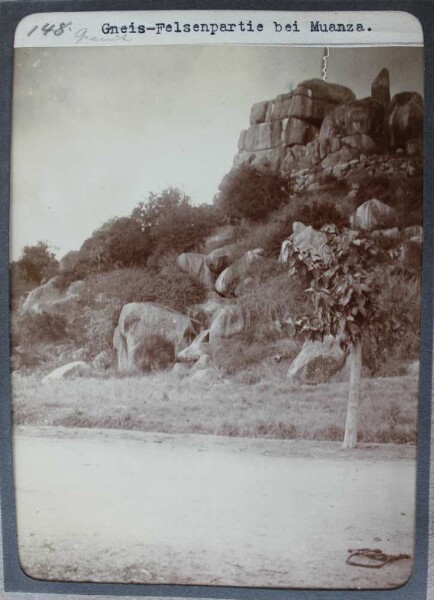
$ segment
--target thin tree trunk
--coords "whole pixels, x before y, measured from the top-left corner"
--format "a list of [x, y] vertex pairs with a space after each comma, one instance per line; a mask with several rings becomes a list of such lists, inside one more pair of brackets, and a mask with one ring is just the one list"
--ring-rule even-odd
[[350, 345], [350, 378], [349, 395], [347, 409], [344, 440], [342, 448], [345, 449], [355, 447], [357, 443], [358, 425], [358, 416], [360, 399], [361, 379], [362, 359], [361, 342]]

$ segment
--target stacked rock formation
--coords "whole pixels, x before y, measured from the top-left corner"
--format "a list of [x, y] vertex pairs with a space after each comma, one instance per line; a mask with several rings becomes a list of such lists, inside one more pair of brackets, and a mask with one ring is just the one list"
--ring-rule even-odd
[[[239, 150], [234, 160], [234, 166], [251, 165], [262, 170], [267, 169], [278, 170], [285, 174], [304, 168], [318, 167], [332, 173], [335, 167], [364, 156], [398, 150], [410, 156], [420, 155], [422, 151], [423, 99], [417, 92], [400, 92], [390, 99], [389, 73], [384, 67], [373, 82], [370, 96], [362, 99], [356, 99], [354, 93], [347, 87], [314, 79], [302, 82], [291, 92], [279, 95], [275, 99], [254, 104], [251, 110], [249, 129], [241, 132], [238, 146]], [[345, 169], [338, 167], [335, 174], [340, 176]]]

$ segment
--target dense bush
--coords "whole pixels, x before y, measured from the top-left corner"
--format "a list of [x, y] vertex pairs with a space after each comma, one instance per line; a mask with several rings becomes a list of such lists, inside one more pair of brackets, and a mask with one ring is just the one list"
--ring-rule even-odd
[[48, 280], [56, 274], [58, 267], [58, 262], [50, 248], [46, 242], [39, 241], [35, 246], [25, 246], [18, 261], [13, 261], [10, 265], [9, 271], [10, 281], [10, 305], [13, 309], [18, 308], [27, 294], [33, 289], [41, 284], [44, 280]]
[[180, 271], [174, 261], [167, 260], [165, 265], [161, 266], [160, 270], [154, 269], [141, 269], [135, 268], [115, 270], [97, 275], [89, 280], [90, 291], [95, 298], [101, 296], [104, 302], [111, 300], [115, 301], [120, 308], [125, 304], [132, 302], [156, 302], [184, 313], [188, 306], [203, 301], [206, 295], [206, 291], [204, 287], [188, 275]]
[[271, 214], [264, 223], [251, 224], [243, 220], [236, 229], [236, 237], [240, 240], [237, 244], [239, 255], [250, 249], [257, 248], [264, 249], [266, 257], [278, 258], [281, 248], [282, 242], [292, 234], [294, 221], [300, 221], [306, 225], [319, 229], [326, 224], [335, 224], [339, 228], [348, 226], [348, 206], [343, 206], [343, 191], [339, 188], [334, 188], [327, 191], [319, 191], [315, 195], [307, 194], [293, 196], [285, 206]]
[[148, 236], [151, 241], [154, 255], [160, 256], [166, 254], [186, 252], [198, 249], [205, 239], [220, 222], [221, 217], [212, 205], [191, 206], [190, 198], [175, 188], [169, 188], [160, 194], [150, 194], [148, 202], [139, 204], [134, 210], [131, 216], [139, 225], [143, 233]]
[[65, 316], [43, 312], [41, 313], [36, 313], [14, 314], [11, 331], [13, 346], [18, 346], [22, 344], [30, 345], [45, 342], [55, 342], [63, 339], [67, 335], [68, 325]]
[[[402, 272], [396, 272], [392, 269], [382, 268], [377, 270], [376, 277], [379, 290], [377, 301], [379, 309], [379, 327], [364, 338], [363, 350], [364, 362], [373, 375], [398, 375], [401, 364], [418, 359], [420, 343], [420, 305], [421, 283], [419, 278]], [[381, 327], [382, 323], [388, 327]]]
[[189, 197], [176, 189], [170, 188], [159, 194], [150, 194], [148, 201], [140, 204], [134, 209], [129, 217], [115, 218], [104, 224], [85, 240], [73, 260], [69, 261], [68, 266], [60, 272], [55, 285], [64, 291], [72, 281], [83, 279], [94, 273], [102, 273], [118, 269], [146, 266], [149, 260], [154, 264], [168, 254], [197, 250], [216, 225], [222, 221], [216, 208], [208, 205], [192, 206]]
[[253, 221], [262, 221], [288, 201], [290, 190], [290, 180], [272, 171], [262, 172], [251, 166], [243, 166], [233, 170], [225, 177], [220, 185], [220, 191], [215, 201], [218, 208], [231, 222], [238, 222], [243, 218]]

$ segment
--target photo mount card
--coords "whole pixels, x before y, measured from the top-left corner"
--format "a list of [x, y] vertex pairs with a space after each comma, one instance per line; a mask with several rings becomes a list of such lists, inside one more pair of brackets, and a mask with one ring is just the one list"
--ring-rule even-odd
[[124, 10], [59, 10], [59, 4], [33, 5], [3, 2], [0, 23], [11, 45], [2, 50], [1, 69], [12, 85], [0, 98], [10, 119], [4, 131], [11, 144], [1, 182], [1, 216], [10, 258], [1, 264], [5, 282], [1, 325], [11, 343], [2, 345], [2, 504], [6, 591], [220, 597], [329, 597], [356, 592], [358, 597], [425, 598], [432, 355], [432, 190], [427, 152], [433, 133], [423, 120], [431, 106], [432, 35], [418, 16], [381, 2], [381, 11], [303, 10], [223, 10]]

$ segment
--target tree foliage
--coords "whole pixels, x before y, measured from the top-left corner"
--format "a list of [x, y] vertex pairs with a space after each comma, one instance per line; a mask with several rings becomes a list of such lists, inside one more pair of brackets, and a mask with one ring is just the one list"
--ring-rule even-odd
[[368, 329], [376, 323], [378, 314], [377, 298], [379, 293], [379, 287], [375, 281], [373, 267], [377, 252], [371, 240], [355, 237], [349, 230], [339, 233], [335, 225], [329, 225], [320, 229], [325, 240], [323, 253], [312, 253], [292, 245], [288, 248], [292, 274], [302, 276], [309, 287], [305, 290], [310, 296], [314, 308], [309, 315], [298, 320], [295, 324], [301, 336], [314, 340], [323, 339], [327, 334], [337, 336], [344, 345], [359, 342], [364, 331]]
[[242, 166], [233, 170], [225, 177], [220, 185], [220, 190], [215, 202], [221, 212], [233, 222], [237, 222], [244, 218], [253, 221], [262, 221], [268, 217], [270, 213], [276, 210], [288, 201], [290, 190], [290, 181], [277, 172], [271, 171], [263, 172], [251, 166]]
[[28, 282], [38, 285], [44, 280], [52, 276], [58, 267], [58, 262], [50, 248], [46, 242], [40, 241], [35, 246], [24, 246], [20, 257], [16, 264], [21, 271]]
[[140, 227], [142, 232], [152, 241], [153, 252], [159, 254], [187, 252], [198, 248], [218, 223], [218, 216], [212, 206], [206, 205], [192, 206], [189, 197], [176, 188], [169, 188], [158, 194], [150, 194], [147, 202], [139, 204], [133, 211], [131, 217]]

